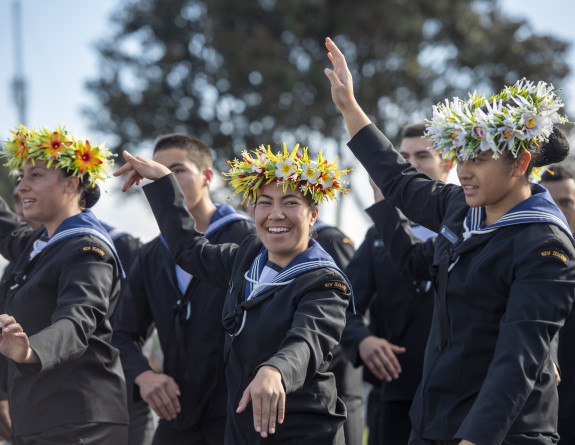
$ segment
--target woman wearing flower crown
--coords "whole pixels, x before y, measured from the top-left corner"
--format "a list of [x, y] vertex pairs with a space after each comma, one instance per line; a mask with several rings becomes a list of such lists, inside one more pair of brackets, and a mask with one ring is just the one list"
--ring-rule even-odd
[[88, 209], [98, 201], [99, 189], [95, 182], [103, 178], [111, 155], [104, 146], [93, 146], [87, 141], [77, 140], [63, 128], [34, 130], [20, 126], [5, 143], [2, 154], [11, 170], [19, 176], [18, 193], [22, 201], [24, 217], [44, 225], [35, 231], [22, 222], [9, 210], [4, 201], [0, 199], [0, 253], [14, 264], [13, 273], [3, 281], [5, 300], [0, 312], [0, 351], [8, 360], [7, 390], [12, 420], [12, 440], [15, 445], [69, 443], [99, 444], [124, 443], [127, 438], [127, 415], [124, 379], [117, 351], [110, 344], [112, 332], [109, 318], [118, 296], [122, 269], [113, 244], [106, 230]]
[[327, 371], [331, 357], [330, 352], [339, 341], [344, 325], [351, 290], [344, 275], [321, 247], [309, 237], [318, 213], [318, 202], [335, 197], [338, 192], [347, 192], [339, 182], [342, 171], [321, 156], [315, 161], [297, 147], [293, 151], [274, 154], [269, 147], [243, 154], [242, 159], [231, 162], [232, 168], [225, 175], [236, 191], [254, 203], [257, 233], [239, 245], [231, 244], [213, 245], [195, 229], [195, 223], [186, 208], [184, 196], [169, 169], [150, 160], [125, 154], [127, 164], [114, 174], [127, 173], [124, 191], [145, 177], [156, 181], [144, 188], [162, 233], [177, 264], [200, 279], [228, 289], [223, 312], [223, 325], [228, 334], [224, 348], [225, 372], [228, 388], [227, 418], [225, 443], [230, 445], [269, 443], [344, 444], [342, 425], [345, 419], [345, 408], [337, 396], [333, 374]]
[[432, 329], [425, 356], [423, 377], [411, 409], [412, 433], [410, 444], [552, 444], [557, 442], [557, 396], [550, 345], [567, 317], [575, 299], [574, 241], [565, 219], [545, 189], [527, 180], [532, 169], [563, 160], [568, 152], [567, 140], [554, 124], [567, 122], [558, 112], [563, 104], [549, 84], [520, 81], [488, 100], [473, 94], [465, 101], [455, 99], [435, 107], [433, 117], [428, 123], [427, 134], [444, 157], [455, 160], [461, 186], [449, 185], [429, 179], [400, 158], [384, 135], [375, 128], [354, 98], [352, 78], [343, 55], [331, 40], [327, 38], [326, 45], [334, 70], [326, 69], [334, 102], [342, 113], [352, 139], [348, 145], [389, 200], [409, 218], [438, 233], [432, 267], [435, 277], [435, 305]]

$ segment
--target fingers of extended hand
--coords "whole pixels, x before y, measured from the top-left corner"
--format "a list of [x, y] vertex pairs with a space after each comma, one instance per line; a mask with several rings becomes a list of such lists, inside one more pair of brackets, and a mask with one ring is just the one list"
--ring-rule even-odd
[[276, 429], [276, 424], [279, 417], [278, 413], [281, 405], [282, 414], [285, 411], [283, 385], [281, 389], [273, 386], [265, 387], [252, 387], [251, 394], [254, 423], [254, 427], [256, 431], [260, 432], [261, 436], [265, 438], [269, 434], [274, 434]]
[[143, 176], [135, 170], [129, 170], [127, 174], [126, 173], [126, 178], [124, 184], [121, 191], [125, 192], [131, 188], [134, 184], [139, 185], [143, 178]]
[[381, 338], [370, 336], [365, 339], [360, 345], [360, 356], [364, 362], [375, 376], [380, 379], [384, 379], [390, 381], [398, 378], [401, 371], [401, 367], [397, 359], [396, 354], [405, 353], [405, 348], [394, 345]]
[[342, 62], [346, 63], [345, 62], [345, 58], [343, 54], [331, 39], [328, 36], [325, 41], [325, 45], [329, 52], [328, 56], [334, 65], [335, 70], [340, 67]]
[[160, 374], [150, 381], [141, 392], [142, 397], [156, 413], [161, 419], [171, 420], [175, 419], [181, 408], [179, 401], [180, 390], [178, 386], [172, 378], [166, 375]]
[[255, 377], [245, 390], [238, 406], [237, 413], [243, 412], [251, 399], [254, 428], [264, 438], [271, 434], [275, 434], [277, 423], [283, 423], [285, 416], [285, 391], [282, 382], [281, 374], [276, 368], [269, 366], [263, 366], [258, 371]]
[[113, 176], [120, 176], [131, 170], [133, 170], [133, 166], [128, 162], [125, 164], [113, 173]]

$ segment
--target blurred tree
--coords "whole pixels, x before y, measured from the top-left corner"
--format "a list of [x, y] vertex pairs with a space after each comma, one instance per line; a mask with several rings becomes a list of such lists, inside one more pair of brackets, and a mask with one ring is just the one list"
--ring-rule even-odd
[[131, 0], [122, 3], [114, 17], [110, 35], [97, 45], [102, 60], [99, 77], [89, 82], [88, 89], [97, 96], [99, 106], [85, 110], [95, 129], [118, 136], [112, 146], [135, 150], [166, 132], [185, 132], [199, 136], [214, 148], [219, 159], [227, 160], [244, 148], [252, 148], [261, 143], [309, 143], [310, 138], [333, 138], [338, 141], [346, 134], [340, 116], [333, 105], [323, 69], [330, 66], [323, 43], [326, 36], [332, 36], [345, 54], [356, 81], [356, 93], [361, 104], [373, 114], [369, 117], [394, 140], [403, 125], [430, 116], [431, 104], [453, 95], [461, 96], [474, 89], [488, 94], [523, 77], [560, 84], [569, 71], [566, 59], [568, 44], [553, 37], [536, 35], [525, 21], [509, 19], [503, 15], [497, 0], [354, 0], [244, 0]]

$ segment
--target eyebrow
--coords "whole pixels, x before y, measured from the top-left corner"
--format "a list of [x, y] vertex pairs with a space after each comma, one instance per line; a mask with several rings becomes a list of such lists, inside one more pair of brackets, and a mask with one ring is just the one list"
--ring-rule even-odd
[[[33, 165], [28, 169], [30, 170], [34, 170], [38, 169], [43, 170], [45, 171], [49, 169], [46, 168], [38, 165]], [[24, 169], [20, 169], [19, 172], [19, 174], [22, 174], [24, 171]]]
[[180, 162], [176, 163], [175, 163], [168, 166], [169, 169], [172, 169], [178, 167], [184, 167], [186, 166], [182, 163], [178, 163]]
[[[426, 153], [424, 154], [430, 153], [430, 150], [428, 149], [424, 149], [426, 150], [419, 150], [411, 154], [415, 155], [421, 154]], [[400, 151], [401, 156], [410, 155], [410, 153], [409, 153], [405, 151]]]
[[[293, 198], [302, 199], [301, 197], [296, 194], [292, 193], [291, 193], [283, 195], [280, 199], [282, 200], [289, 199]], [[272, 196], [265, 194], [260, 194], [258, 199], [260, 198], [264, 198], [273, 199]]]

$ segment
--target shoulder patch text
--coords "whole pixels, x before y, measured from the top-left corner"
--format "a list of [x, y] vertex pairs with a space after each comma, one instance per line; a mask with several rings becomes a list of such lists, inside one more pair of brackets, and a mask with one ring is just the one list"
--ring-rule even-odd
[[567, 256], [562, 252], [558, 250], [550, 249], [548, 250], [544, 250], [540, 252], [540, 256], [542, 257], [549, 258], [555, 258], [560, 260], [564, 263], [567, 264], [568, 260]]
[[105, 257], [105, 251], [102, 249], [96, 246], [84, 246], [83, 248], [82, 246], [82, 251], [87, 252], [93, 252], [99, 255], [103, 258]]

